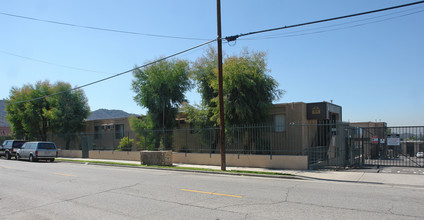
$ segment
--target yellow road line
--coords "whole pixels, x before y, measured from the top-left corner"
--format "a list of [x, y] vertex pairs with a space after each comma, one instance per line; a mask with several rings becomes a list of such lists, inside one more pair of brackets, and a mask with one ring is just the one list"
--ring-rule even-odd
[[238, 198], [242, 198], [242, 196], [232, 195], [227, 194], [215, 193], [211, 192], [199, 191], [195, 190], [183, 189], [179, 189], [183, 191], [192, 192], [201, 193], [214, 195], [225, 196]]
[[71, 177], [78, 177], [75, 175], [67, 174], [55, 173], [53, 174], [58, 175]]
[[11, 169], [13, 167], [4, 166], [0, 166], [3, 168]]

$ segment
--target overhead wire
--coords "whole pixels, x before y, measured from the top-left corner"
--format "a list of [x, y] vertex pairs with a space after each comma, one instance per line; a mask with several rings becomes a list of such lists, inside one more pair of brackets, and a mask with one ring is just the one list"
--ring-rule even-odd
[[87, 69], [76, 67], [60, 64], [55, 63], [43, 60], [33, 58], [25, 56], [20, 55], [6, 51], [2, 50], [0, 50], [0, 53], [6, 54], [10, 56], [18, 57], [24, 59], [32, 61], [46, 64], [56, 66], [65, 68], [70, 69], [87, 72], [99, 73], [106, 74], [110, 74], [112, 73], [102, 72], [100, 71]]
[[[352, 21], [336, 24], [330, 25], [314, 28], [307, 29], [276, 34], [267, 35], [259, 37], [249, 38], [244, 38], [241, 40], [254, 40], [271, 39], [289, 37], [299, 36], [312, 34], [325, 32], [339, 30], [344, 29], [371, 24], [399, 18], [419, 13], [424, 12], [424, 10], [416, 10], [424, 8], [424, 6], [416, 8], [405, 10], [398, 12], [391, 13], [377, 16], [369, 18]], [[339, 28], [335, 28], [327, 30], [312, 32], [308, 32], [310, 31], [329, 28], [333, 27], [342, 26], [349, 24], [378, 19], [378, 18], [387, 17], [392, 15], [396, 15], [397, 14], [401, 14], [401, 15], [391, 17], [374, 21], [343, 27]], [[309, 33], [299, 34], [294, 34], [297, 33], [301, 33], [303, 32], [307, 32]], [[400, 13], [404, 13], [406, 12], [411, 12], [409, 13], [403, 14]]]
[[[323, 29], [327, 28], [341, 26], [348, 24], [356, 23], [364, 21], [373, 20], [378, 18], [385, 17], [406, 12], [416, 10], [416, 9], [410, 9], [399, 12], [392, 13], [359, 20], [353, 21], [337, 24], [320, 27], [290, 32], [281, 34], [275, 34], [264, 36], [252, 38], [244, 38], [240, 40], [262, 40], [283, 38], [301, 36], [327, 32], [340, 30], [372, 24], [394, 19], [411, 15], [419, 13], [424, 12], [424, 10], [415, 11], [397, 16], [379, 20], [353, 25], [343, 27], [324, 30], [318, 31], [312, 31], [315, 30]], [[60, 67], [81, 71], [106, 74], [110, 74], [110, 73], [94, 70], [60, 64], [55, 63], [30, 57], [17, 54], [2, 50], [0, 50], [0, 53], [7, 54], [7, 55], [21, 58], [36, 62], [47, 64]], [[197, 50], [190, 52], [189, 54], [193, 53]], [[423, 9], [424, 7], [418, 7]], [[305, 31], [307, 33], [301, 33]], [[299, 32], [301, 34], [295, 34]], [[229, 46], [234, 46], [233, 44]]]
[[[291, 37], [302, 36], [314, 34], [327, 32], [341, 30], [346, 29], [363, 26], [370, 24], [378, 23], [403, 17], [415, 14], [424, 12], [424, 10], [419, 10], [421, 11], [417, 11], [393, 17], [378, 20], [369, 22], [352, 25], [347, 26], [343, 27], [329, 29], [317, 31], [313, 31], [311, 30], [323, 29], [331, 27], [339, 26], [351, 23], [357, 23], [356, 21], [354, 22], [349, 22], [341, 24], [322, 27], [304, 30], [291, 32], [290, 33], [278, 34], [270, 36], [266, 36], [254, 38], [249, 38], [239, 39], [242, 40], [260, 40], [273, 39]], [[305, 33], [300, 33], [302, 32], [307, 32]], [[366, 20], [370, 20], [368, 19], [363, 19]], [[308, 32], [308, 31], [312, 31], [313, 32]], [[300, 34], [295, 34], [298, 33]]]
[[336, 17], [325, 19], [314, 21], [308, 22], [292, 25], [279, 27], [275, 28], [267, 29], [256, 31], [240, 34], [230, 36], [222, 38], [224, 39], [228, 42], [234, 41], [241, 37], [268, 32], [286, 29], [298, 27], [315, 24], [321, 23], [338, 20], [354, 17], [370, 14], [401, 8], [410, 6], [424, 3], [424, 1], [416, 1], [418, 2], [414, 2], [406, 4], [400, 5], [369, 11], [363, 12], [347, 15]]
[[0, 12], [0, 15], [29, 20], [40, 22], [49, 23], [59, 25], [69, 26], [77, 28], [82, 28], [100, 31], [112, 32], [124, 34], [138, 35], [151, 37], [168, 38], [186, 40], [196, 40], [200, 41], [200, 40], [204, 41], [210, 39], [203, 38], [185, 37], [181, 36], [163, 35], [146, 33], [142, 33], [138, 32], [121, 30], [106, 28], [84, 25], [69, 23], [57, 21], [42, 19], [31, 17], [13, 14], [2, 12]]
[[[303, 26], [320, 23], [354, 17], [369, 14], [410, 6], [424, 3], [424, 1], [415, 2], [386, 8], [364, 12], [332, 18], [309, 22], [298, 24], [257, 31], [225, 37], [223, 38], [229, 42], [237, 40], [240, 37], [256, 34], [268, 32], [285, 29]], [[49, 95], [32, 99], [11, 103], [8, 104], [17, 104], [42, 99], [56, 95], [76, 90], [95, 84], [117, 77], [133, 71], [139, 69], [143, 68], [156, 63], [173, 57], [211, 43], [218, 39], [214, 39], [182, 51], [176, 53], [159, 59], [149, 63], [143, 65], [108, 77], [68, 90], [63, 91]], [[123, 31], [108, 29], [79, 25], [46, 20], [37, 19], [28, 17], [13, 15], [5, 13], [0, 12], [0, 14], [28, 19], [58, 24], [91, 29], [124, 33], [138, 34], [143, 35], [163, 37], [179, 38], [184, 39], [199, 39], [195, 38], [184, 38], [172, 36], [157, 35], [153, 35], [140, 33]]]
[[192, 47], [173, 54], [168, 56], [163, 57], [154, 61], [148, 63], [131, 69], [111, 76], [80, 86], [67, 90], [66, 90], [52, 94], [40, 97], [17, 102], [9, 103], [7, 104], [18, 104], [33, 101], [40, 100], [49, 97], [80, 89], [85, 87], [105, 81], [125, 74], [151, 65], [168, 59], [179, 55], [198, 48], [211, 43], [217, 40], [218, 39], [214, 39]]

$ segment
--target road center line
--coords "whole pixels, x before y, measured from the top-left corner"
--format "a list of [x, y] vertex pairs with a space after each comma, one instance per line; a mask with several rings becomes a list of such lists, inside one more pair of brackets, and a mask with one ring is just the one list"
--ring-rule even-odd
[[201, 191], [193, 190], [185, 189], [181, 189], [179, 190], [190, 192], [202, 193], [207, 194], [214, 195], [225, 196], [238, 198], [242, 198], [242, 196], [233, 195], [225, 194], [217, 193], [209, 192]]
[[71, 177], [78, 177], [75, 175], [67, 174], [55, 173], [53, 174], [58, 175]]
[[0, 167], [8, 169], [11, 169], [13, 167], [4, 166], [0, 166]]

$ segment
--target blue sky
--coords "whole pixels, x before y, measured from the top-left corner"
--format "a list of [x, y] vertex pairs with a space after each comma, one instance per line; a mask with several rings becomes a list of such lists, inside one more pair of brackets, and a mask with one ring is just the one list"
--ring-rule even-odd
[[[237, 54], [243, 49], [267, 51], [269, 74], [277, 80], [280, 88], [285, 89], [286, 93], [277, 103], [330, 101], [343, 107], [343, 120], [352, 122], [373, 121], [385, 121], [390, 126], [413, 125], [424, 125], [423, 111], [424, 107], [424, 24], [424, 4], [401, 9], [321, 24], [289, 29], [244, 37], [231, 44], [223, 43], [223, 49], [227, 55]], [[63, 81], [79, 86], [122, 72], [162, 56], [169, 55], [202, 43], [207, 40], [186, 40], [114, 33], [52, 24], [0, 15], [0, 99], [7, 98], [12, 86], [21, 87], [25, 84], [33, 84], [40, 80]], [[216, 0], [159, 0], [155, 1], [133, 0], [114, 1], [50, 0], [3, 0], [0, 12], [66, 23], [151, 34], [176, 36], [203, 39], [212, 39], [216, 37]], [[357, 0], [353, 1], [327, 0], [318, 1], [256, 0], [222, 0], [222, 34], [226, 36], [340, 16], [414, 2], [389, 0], [383, 1]], [[147, 111], [133, 101], [134, 94], [131, 89], [132, 73], [128, 74], [84, 88], [91, 110], [105, 109], [119, 109], [132, 113], [143, 114]], [[178, 57], [192, 61], [204, 53], [205, 46]], [[10, 53], [55, 64], [97, 71], [92, 73], [34, 61], [11, 55]], [[200, 103], [200, 98], [195, 89], [186, 94], [190, 104]]]

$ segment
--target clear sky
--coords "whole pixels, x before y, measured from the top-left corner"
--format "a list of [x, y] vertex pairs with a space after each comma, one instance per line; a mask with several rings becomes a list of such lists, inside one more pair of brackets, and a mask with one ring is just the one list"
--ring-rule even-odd
[[[413, 125], [424, 125], [424, 3], [406, 8], [332, 22], [248, 36], [229, 44], [224, 42], [223, 49], [227, 55], [237, 54], [244, 48], [267, 51], [270, 74], [287, 93], [276, 103], [332, 101], [343, 108], [343, 120], [352, 122], [373, 121], [385, 121], [390, 126]], [[7, 98], [12, 86], [21, 87], [25, 84], [33, 84], [40, 80], [61, 81], [69, 82], [73, 86], [80, 86], [130, 69], [161, 57], [181, 51], [216, 37], [216, 0], [123, 0], [119, 1], [89, 0], [2, 0], [0, 12], [46, 20], [103, 28], [151, 34], [196, 38], [201, 40], [177, 39], [115, 33], [60, 25], [0, 15], [0, 99]], [[378, 1], [362, 0], [341, 1], [337, 0], [306, 1], [278, 0], [222, 0], [222, 35], [226, 36], [340, 16], [414, 2], [410, 0], [382, 0]], [[147, 111], [133, 101], [134, 93], [131, 89], [132, 74], [128, 73], [113, 79], [84, 88], [91, 110], [103, 108], [123, 110], [130, 113], [143, 114]], [[204, 53], [204, 47], [178, 57], [192, 61]], [[200, 98], [195, 89], [186, 95], [191, 104], [200, 103]], [[62, 67], [67, 66], [96, 71], [92, 72]], [[48, 62], [37, 62], [22, 57]]]

